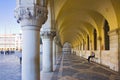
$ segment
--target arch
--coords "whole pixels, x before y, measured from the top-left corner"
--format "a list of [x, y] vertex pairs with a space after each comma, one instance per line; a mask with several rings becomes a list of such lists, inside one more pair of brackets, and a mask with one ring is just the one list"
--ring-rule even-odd
[[[120, 8], [119, 10], [120, 6], [120, 0], [110, 0], [114, 10], [115, 15], [116, 13], [117, 25], [115, 26], [120, 27]], [[109, 22], [108, 21], [108, 23], [109, 23]], [[111, 30], [111, 29], [110, 28], [110, 30]]]
[[[68, 13], [67, 12], [70, 11], [72, 11], [70, 13], [78, 11], [81, 11], [86, 9], [92, 11], [94, 11], [102, 15], [103, 17], [104, 15], [104, 17], [108, 22], [110, 26], [111, 31], [113, 28], [117, 28], [118, 22], [117, 24], [117, 19], [113, 6], [111, 1], [110, 0], [106, 0], [94, 1], [80, 1], [82, 0], [78, 1], [74, 1], [70, 0], [68, 1], [66, 1], [62, 7], [58, 15], [57, 16], [56, 20], [58, 20], [58, 18], [63, 16], [64, 15], [65, 15], [65, 12], [68, 16]], [[75, 5], [74, 6], [70, 6], [71, 2]], [[72, 9], [73, 8], [75, 9]], [[64, 11], [64, 14], [63, 13]]]
[[71, 52], [71, 47], [72, 49], [71, 43], [67, 42], [66, 41], [63, 45], [63, 53], [65, 53], [70, 54]]
[[[114, 5], [117, 4], [115, 1], [111, 0], [105, 0], [95, 1], [97, 0], [92, 1], [80, 0], [79, 1], [69, 0], [62, 1], [56, 0], [55, 11], [56, 15], [55, 13], [55, 22], [56, 20], [55, 24], [57, 24], [57, 27], [56, 28], [60, 36], [63, 36], [61, 37], [65, 39], [62, 39], [62, 42], [66, 41], [70, 39], [71, 39], [70, 41], [73, 43], [73, 39], [69, 38], [69, 39], [65, 38], [66, 37], [70, 34], [73, 36], [71, 37], [77, 38], [75, 39], [79, 38], [75, 35], [77, 34], [71, 34], [71, 33], [69, 34], [68, 34], [70, 30], [69, 30], [67, 29], [71, 28], [71, 30], [74, 30], [74, 32], [79, 31], [80, 31], [79, 34], [83, 34], [83, 30], [86, 30], [87, 34], [91, 32], [86, 25], [90, 24], [94, 28], [95, 28], [97, 34], [97, 38], [99, 36], [101, 36], [101, 28], [99, 27], [103, 27], [103, 20], [105, 19], [107, 20], [109, 25], [109, 29], [112, 30], [118, 28], [118, 21], [117, 23], [118, 19], [116, 18], [120, 17], [118, 15], [118, 6]], [[75, 23], [74, 27], [73, 25], [72, 22], [76, 22]], [[69, 19], [72, 17], [73, 20]], [[73, 27], [74, 28], [69, 27], [72, 26], [73, 26]], [[83, 28], [78, 28], [78, 27], [82, 27]], [[68, 32], [68, 33], [64, 31], [67, 31], [68, 30]], [[76, 29], [76, 30], [74, 29], [75, 27]], [[116, 1], [119, 2], [120, 2], [120, 1]], [[72, 6], [71, 4], [72, 2]], [[85, 18], [86, 16], [86, 20]], [[57, 4], [58, 3], [60, 4]], [[86, 14], [83, 14], [84, 13]], [[98, 16], [100, 17], [97, 17]], [[79, 25], [81, 26], [78, 26]], [[91, 37], [91, 34], [90, 35]]]
[[[59, 26], [57, 28], [58, 30], [62, 30], [61, 29], [66, 27], [66, 23], [67, 24], [71, 24], [71, 27], [74, 27], [72, 26], [73, 24], [73, 23], [70, 22], [74, 22], [74, 24], [74, 26], [79, 25], [82, 23], [86, 24], [85, 23], [92, 25], [95, 29], [96, 27], [96, 30], [98, 30], [97, 27], [97, 25], [94, 19], [89, 15], [88, 14], [90, 13], [87, 12], [86, 14], [86, 11], [81, 11], [83, 12], [80, 11], [75, 12], [77, 13], [73, 13], [67, 14], [65, 15], [60, 17], [59, 21], [56, 22], [59, 22]], [[79, 16], [75, 16], [78, 15], [79, 15]], [[65, 27], [63, 27], [64, 25]], [[70, 27], [69, 25], [68, 27]], [[80, 15], [81, 15], [82, 16], [80, 16]], [[84, 15], [84, 16], [83, 17], [83, 15]], [[79, 17], [79, 18], [78, 19], [78, 17]]]

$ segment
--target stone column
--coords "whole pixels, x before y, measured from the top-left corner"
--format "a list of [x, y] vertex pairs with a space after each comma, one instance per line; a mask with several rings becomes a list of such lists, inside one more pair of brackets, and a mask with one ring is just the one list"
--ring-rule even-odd
[[81, 54], [82, 58], [84, 55], [83, 50], [84, 52], [84, 42], [82, 40], [81, 49]]
[[56, 46], [55, 39], [54, 37], [53, 44], [53, 65], [57, 64], [56, 63]]
[[61, 46], [60, 41], [57, 41], [56, 44], [56, 52], [57, 58], [60, 58], [62, 50]]
[[102, 39], [100, 35], [97, 40], [97, 48], [99, 55], [99, 61], [97, 62], [102, 63], [101, 54], [101, 43]]
[[90, 49], [88, 50], [92, 51], [93, 50], [92, 46], [93, 48], [92, 44], [92, 40], [90, 40]]
[[53, 42], [52, 44], [53, 40], [53, 35], [54, 37], [55, 33], [54, 31], [44, 31], [40, 33], [42, 34], [41, 35], [43, 43], [43, 59], [42, 72], [52, 72], [53, 70], [53, 54], [52, 56], [53, 50], [52, 51], [53, 47], [52, 49], [53, 44], [52, 46]]
[[117, 29], [109, 32], [110, 40], [110, 67], [112, 70], [119, 71], [120, 74], [120, 29]]
[[[21, 4], [22, 6], [19, 5], [15, 10], [15, 18], [17, 18], [17, 22], [21, 24], [22, 30], [23, 34], [22, 32], [23, 39], [22, 54], [22, 80], [40, 80], [40, 62], [39, 58], [40, 54], [39, 52], [40, 36], [40, 29], [43, 23], [46, 21], [47, 17], [47, 8], [45, 7], [43, 7], [39, 5], [34, 4], [34, 6], [31, 1], [29, 1], [29, 5], [26, 4], [27, 6]], [[21, 2], [24, 4], [26, 3]], [[27, 2], [26, 0], [25, 2]]]
[[57, 43], [56, 44], [55, 48], [56, 46], [56, 64], [58, 64], [59, 55], [58, 51], [59, 53], [59, 47]]

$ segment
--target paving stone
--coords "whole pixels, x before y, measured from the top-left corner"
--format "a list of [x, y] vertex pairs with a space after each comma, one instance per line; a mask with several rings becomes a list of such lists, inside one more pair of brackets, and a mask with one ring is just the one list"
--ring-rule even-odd
[[93, 71], [98, 72], [104, 74], [108, 76], [113, 75], [113, 73], [103, 68], [99, 67], [95, 67], [94, 66]]
[[72, 61], [72, 63], [82, 63], [84, 61]]
[[95, 64], [87, 62], [83, 62], [83, 64], [91, 66], [97, 66]]
[[76, 78], [80, 80], [82, 79], [85, 80], [109, 80], [109, 78], [105, 76], [94, 73], [87, 72], [85, 73], [80, 73], [76, 75]]
[[15, 57], [17, 56], [11, 55], [0, 55], [0, 80], [21, 80], [21, 65], [19, 63], [19, 58]]
[[70, 76], [65, 76], [59, 79], [60, 80], [79, 80], [77, 79], [76, 79]]
[[73, 68], [80, 69], [86, 69], [90, 68], [90, 66], [82, 64], [80, 65], [76, 65], [72, 66]]
[[112, 75], [114, 79], [115, 80], [120, 80], [120, 75]]
[[63, 66], [70, 66], [70, 63], [63, 63]]
[[63, 59], [63, 61], [69, 61], [69, 59]]
[[79, 71], [69, 68], [64, 68], [63, 71], [62, 75], [65, 76], [71, 76], [78, 72]]

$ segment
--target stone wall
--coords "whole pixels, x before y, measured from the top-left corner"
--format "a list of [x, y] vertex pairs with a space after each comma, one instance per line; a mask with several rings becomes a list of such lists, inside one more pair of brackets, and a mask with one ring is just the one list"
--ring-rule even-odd
[[[108, 51], [104, 51], [106, 50], [99, 52], [101, 51], [94, 51], [95, 53], [95, 59], [93, 60], [91, 60], [95, 62], [103, 65], [106, 66], [115, 71], [118, 71], [118, 59], [116, 58], [112, 58], [111, 54], [113, 54], [114, 53], [115, 55], [115, 52], [111, 52], [110, 50]], [[92, 51], [83, 51], [79, 54], [81, 54], [81, 57], [83, 57], [87, 59], [91, 52]], [[116, 54], [117, 54], [118, 53], [116, 53]]]

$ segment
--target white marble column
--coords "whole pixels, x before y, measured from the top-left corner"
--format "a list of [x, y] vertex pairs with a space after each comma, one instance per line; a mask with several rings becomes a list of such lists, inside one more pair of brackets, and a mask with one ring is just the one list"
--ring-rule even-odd
[[53, 51], [52, 49], [54, 48], [52, 48], [53, 44], [53, 35], [54, 37], [55, 33], [51, 31], [44, 31], [40, 33], [42, 34], [41, 35], [43, 43], [43, 61], [42, 68], [42, 72], [52, 72], [53, 70], [53, 53], [52, 55]]
[[53, 41], [53, 65], [57, 64], [56, 63], [56, 47], [55, 38]]
[[25, 6], [20, 7], [20, 6], [15, 9], [15, 16], [17, 20], [17, 22], [21, 24], [23, 34], [22, 32], [22, 34], [23, 38], [22, 36], [23, 41], [22, 52], [22, 80], [40, 80], [40, 64], [39, 60], [40, 61], [39, 57], [40, 55], [39, 50], [40, 52], [39, 48], [40, 50], [39, 46], [40, 42], [40, 29], [43, 23], [46, 21], [47, 17], [47, 8], [37, 5], [34, 4], [33, 6], [31, 2], [28, 3], [31, 3], [31, 5]]
[[[22, 29], [23, 31], [23, 47], [22, 51], [23, 49], [22, 54], [23, 54], [22, 57], [22, 80], [40, 80], [40, 68], [39, 70], [40, 66], [39, 57], [40, 53], [39, 55], [39, 49], [40, 39], [39, 30], [31, 30], [31, 28], [27, 29]], [[34, 28], [36, 27], [34, 26], [33, 26]]]

